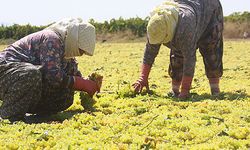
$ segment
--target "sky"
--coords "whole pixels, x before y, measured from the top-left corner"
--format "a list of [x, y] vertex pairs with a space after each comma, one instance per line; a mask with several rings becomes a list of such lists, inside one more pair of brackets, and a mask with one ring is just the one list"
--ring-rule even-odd
[[[42, 25], [46, 25], [53, 22], [57, 21], [63, 18], [70, 17], [79, 17], [89, 21], [90, 17], [99, 22], [107, 21], [113, 18], [117, 18], [121, 17], [126, 18], [139, 17], [144, 18], [149, 15], [150, 11], [156, 6], [162, 3], [165, 0], [43, 0], [39, 1], [33, 0], [1, 0], [0, 17], [0, 24], [10, 25], [14, 23], [21, 24]], [[231, 13], [236, 12], [250, 11], [250, 0], [219, 0], [221, 1], [224, 13], [224, 16], [230, 15]]]

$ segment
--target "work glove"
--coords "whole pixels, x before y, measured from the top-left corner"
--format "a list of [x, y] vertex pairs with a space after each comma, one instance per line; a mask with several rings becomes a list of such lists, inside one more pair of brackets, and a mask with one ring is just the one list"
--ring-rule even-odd
[[84, 79], [84, 78], [78, 76], [74, 76], [74, 80], [73, 89], [79, 91], [84, 91], [88, 93], [92, 98], [93, 96], [96, 92], [100, 92], [100, 88], [96, 82], [88, 79]]
[[140, 77], [139, 78], [132, 86], [134, 87], [134, 91], [137, 93], [141, 93], [144, 87], [146, 87], [147, 92], [149, 92], [150, 88], [149, 90], [148, 79], [148, 78], [151, 68], [151, 66], [147, 64], [142, 64]]
[[193, 77], [185, 76], [183, 76], [182, 79], [181, 91], [178, 97], [179, 98], [184, 99], [189, 98], [190, 94], [190, 91]]
[[212, 95], [215, 96], [219, 95], [220, 91], [219, 84], [220, 78], [209, 78], [209, 81], [211, 92]]

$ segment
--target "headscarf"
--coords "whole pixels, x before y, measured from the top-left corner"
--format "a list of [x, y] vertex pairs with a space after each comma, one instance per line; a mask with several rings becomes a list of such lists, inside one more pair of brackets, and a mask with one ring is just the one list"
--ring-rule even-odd
[[52, 30], [59, 34], [63, 40], [65, 45], [65, 52], [64, 54], [65, 58], [70, 58], [78, 56], [81, 56], [79, 49], [83, 50], [86, 54], [92, 56], [94, 52], [95, 46], [96, 35], [95, 34], [95, 27], [92, 25], [88, 23], [84, 23], [80, 18], [75, 19], [73, 18], [67, 18], [59, 21], [53, 24], [46, 28], [47, 29]]
[[178, 3], [175, 2], [171, 0], [169, 0], [156, 7], [151, 13], [151, 17], [148, 24], [147, 28], [147, 32], [149, 40], [149, 43], [154, 44], [159, 44], [166, 43], [170, 42], [173, 38], [175, 33], [175, 31], [178, 21], [179, 12], [178, 7]]

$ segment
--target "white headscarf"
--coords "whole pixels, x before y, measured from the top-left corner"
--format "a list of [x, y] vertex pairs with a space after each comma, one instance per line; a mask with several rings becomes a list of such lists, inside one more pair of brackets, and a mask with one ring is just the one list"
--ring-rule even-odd
[[175, 2], [171, 0], [167, 0], [162, 4], [156, 7], [151, 13], [151, 17], [148, 24], [147, 29], [147, 30], [149, 41], [152, 44], [158, 44], [167, 43], [171, 41], [173, 39], [175, 31], [178, 21], [179, 11], [178, 7], [178, 3]]
[[78, 56], [81, 56], [79, 49], [83, 50], [86, 54], [92, 56], [94, 52], [95, 46], [96, 35], [95, 34], [95, 27], [92, 25], [88, 23], [84, 23], [80, 18], [75, 19], [73, 18], [67, 18], [59, 21], [46, 28], [47, 29], [52, 30], [60, 34], [61, 38], [64, 40], [65, 48], [65, 52], [64, 54], [65, 58], [70, 58]]

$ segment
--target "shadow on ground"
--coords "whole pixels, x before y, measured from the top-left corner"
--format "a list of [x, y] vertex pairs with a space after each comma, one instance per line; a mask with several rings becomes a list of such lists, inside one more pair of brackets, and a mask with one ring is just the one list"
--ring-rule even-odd
[[54, 123], [62, 123], [64, 120], [69, 119], [70, 119], [76, 114], [86, 112], [82, 110], [70, 110], [68, 111], [64, 111], [56, 114], [50, 115], [32, 115], [26, 114], [26, 115], [23, 121], [26, 123], [30, 124], [47, 123], [49, 124]]
[[138, 95], [145, 96], [145, 95], [149, 95], [155, 97], [172, 99], [173, 101], [180, 102], [186, 102], [184, 101], [191, 102], [196, 102], [206, 100], [227, 100], [231, 101], [238, 100], [245, 100], [250, 99], [250, 97], [245, 90], [240, 90], [229, 92], [221, 92], [219, 95], [215, 96], [214, 96], [209, 93], [201, 94], [195, 93], [191, 93], [191, 94], [190, 98], [186, 99], [180, 99], [175, 97], [172, 93], [167, 93], [165, 96], [157, 94], [156, 92], [152, 90], [148, 91], [143, 90], [141, 94], [137, 94], [132, 91], [126, 90], [119, 93], [117, 93], [117, 98], [134, 98]]
[[79, 109], [75, 110], [71, 110], [60, 112], [56, 114], [50, 115], [42, 115], [30, 114], [26, 114], [25, 117], [22, 117], [18, 119], [16, 118], [13, 120], [8, 119], [4, 119], [0, 118], [0, 125], [1, 123], [8, 124], [15, 124], [17, 122], [21, 121], [27, 124], [38, 124], [42, 123], [51, 124], [56, 124], [61, 123], [66, 120], [68, 120], [74, 117], [74, 115], [83, 113], [87, 113], [91, 115], [95, 116], [94, 112], [100, 111], [99, 110], [93, 107], [91, 110], [81, 110]]
[[218, 95], [217, 96], [213, 96], [209, 94], [202, 94], [200, 95], [196, 93], [191, 93], [191, 97], [185, 100], [183, 100], [175, 98], [174, 101], [189, 101], [196, 102], [206, 100], [227, 100], [231, 101], [238, 100], [243, 100], [250, 99], [250, 95], [249, 95], [244, 91], [237, 91], [233, 92], [222, 92]]

